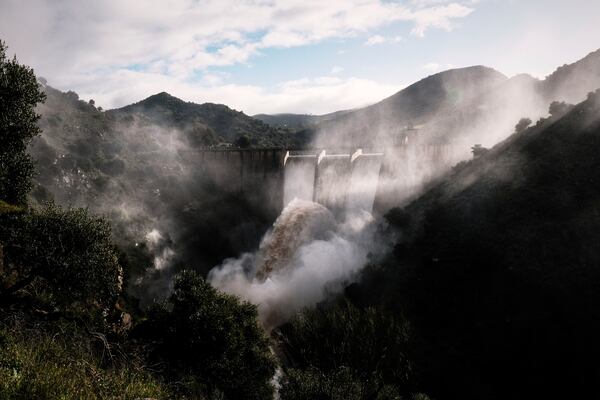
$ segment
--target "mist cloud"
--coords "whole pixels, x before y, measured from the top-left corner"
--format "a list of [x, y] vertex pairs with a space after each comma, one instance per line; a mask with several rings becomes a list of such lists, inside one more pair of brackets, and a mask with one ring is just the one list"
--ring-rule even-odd
[[[371, 258], [383, 253], [389, 241], [376, 240], [378, 224], [368, 212], [351, 213], [343, 222], [336, 222], [332, 214], [324, 207], [315, 203], [296, 199], [289, 203], [275, 223], [273, 228], [264, 238], [257, 253], [247, 253], [238, 258], [226, 260], [209, 272], [208, 279], [216, 287], [258, 305], [260, 318], [266, 328], [270, 329], [285, 321], [303, 308], [311, 306], [333, 294], [341, 292], [344, 287], [358, 278], [358, 274]], [[263, 273], [264, 264], [270, 262], [267, 273]]]

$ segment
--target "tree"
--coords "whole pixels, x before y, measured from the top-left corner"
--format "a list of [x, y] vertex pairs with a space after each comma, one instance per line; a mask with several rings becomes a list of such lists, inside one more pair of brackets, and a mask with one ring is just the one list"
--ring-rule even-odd
[[250, 145], [250, 141], [249, 137], [245, 135], [242, 135], [238, 137], [235, 142], [235, 145], [240, 148], [248, 148]]
[[45, 95], [41, 90], [32, 69], [18, 63], [17, 59], [8, 60], [6, 53], [7, 46], [0, 40], [0, 199], [13, 204], [22, 205], [26, 203], [27, 195], [31, 188], [34, 169], [33, 163], [26, 150], [28, 145], [33, 137], [40, 133], [37, 123], [39, 116], [35, 111], [36, 105], [45, 100]]
[[90, 106], [94, 107], [95, 105], [95, 101], [92, 99], [90, 99], [88, 103]]
[[532, 122], [533, 121], [529, 118], [521, 118], [515, 127], [515, 133], [520, 133], [527, 129], [531, 124]]
[[110, 225], [103, 219], [91, 216], [83, 209], [73, 209], [65, 210], [53, 205], [49, 205], [39, 211], [35, 210], [6, 212], [0, 215], [0, 240], [4, 254], [4, 269], [0, 275], [0, 298], [6, 299], [21, 290], [35, 285], [47, 294], [52, 306], [65, 309], [79, 306], [106, 309], [113, 305], [121, 289], [122, 273], [115, 249], [112, 243]]
[[550, 104], [549, 108], [549, 112], [552, 117], [559, 118], [561, 117], [571, 110], [574, 106], [565, 102], [554, 101]]
[[473, 156], [473, 158], [478, 158], [484, 155], [489, 152], [489, 149], [488, 149], [484, 147], [480, 144], [475, 144], [471, 149]]
[[258, 323], [256, 306], [246, 302], [240, 303], [236, 297], [219, 292], [204, 280], [198, 273], [191, 271], [183, 271], [175, 277], [173, 291], [167, 302], [156, 306], [150, 314], [148, 321], [137, 329], [138, 336], [150, 339], [155, 343], [154, 356], [168, 365], [169, 371], [179, 380], [194, 381], [189, 387], [203, 387], [211, 392], [222, 391], [228, 399], [263, 399], [272, 398], [273, 388], [270, 382], [275, 372], [275, 362], [269, 348], [269, 340]]

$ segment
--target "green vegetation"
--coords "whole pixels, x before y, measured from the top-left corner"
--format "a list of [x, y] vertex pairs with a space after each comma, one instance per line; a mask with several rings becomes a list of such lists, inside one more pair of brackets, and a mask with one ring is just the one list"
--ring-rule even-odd
[[[264, 123], [258, 119], [247, 116], [243, 112], [234, 110], [224, 105], [211, 103], [197, 104], [183, 101], [165, 92], [161, 92], [137, 103], [107, 112], [109, 117], [113, 117], [118, 120], [135, 118], [148, 121], [154, 124], [171, 129], [177, 128], [184, 132], [192, 144], [200, 146], [213, 146], [222, 143], [227, 143], [242, 147], [296, 147], [302, 144], [297, 142], [294, 131], [281, 127], [273, 127]], [[249, 141], [242, 143], [237, 143], [240, 137], [246, 137]]]
[[257, 313], [256, 306], [246, 303], [240, 304], [236, 298], [219, 292], [211, 286], [199, 275], [192, 271], [184, 271], [176, 277], [173, 292], [166, 303], [158, 305], [151, 311], [149, 320], [138, 328], [138, 336], [151, 338], [153, 342], [153, 357], [166, 364], [167, 372], [195, 387], [206, 388], [211, 392], [220, 391], [229, 399], [265, 399], [273, 397], [273, 390], [270, 381], [275, 371], [275, 361], [269, 350], [269, 342], [264, 332], [257, 322]]
[[331, 304], [324, 304], [316, 308], [305, 311], [280, 328], [276, 335], [279, 339], [281, 349], [288, 359], [290, 365], [286, 370], [286, 376], [281, 392], [281, 399], [400, 399], [402, 394], [410, 393], [413, 385], [411, 367], [408, 357], [409, 330], [404, 320], [393, 316], [381, 309], [372, 307], [361, 309], [346, 300]]
[[50, 324], [28, 324], [12, 315], [11, 325], [0, 325], [0, 399], [38, 399], [42, 400], [69, 399], [116, 399], [165, 398], [169, 395], [162, 384], [148, 372], [140, 361], [117, 346], [105, 347], [105, 338], [99, 333], [91, 334], [84, 331], [74, 323], [62, 322]]
[[31, 187], [31, 180], [34, 168], [32, 161], [26, 150], [27, 146], [33, 137], [41, 132], [36, 123], [39, 118], [34, 109], [36, 104], [44, 100], [45, 96], [39, 89], [37, 81], [32, 69], [19, 64], [15, 58], [8, 60], [6, 53], [6, 45], [0, 40], [0, 108], [2, 117], [0, 121], [0, 136], [2, 143], [0, 150], [0, 192], [2, 200], [12, 204], [25, 204], [27, 195]]
[[32, 210], [26, 213], [11, 213], [0, 216], [1, 227], [0, 236], [4, 253], [4, 276], [0, 277], [0, 299], [12, 295], [31, 284], [36, 284], [38, 290], [44, 290], [46, 299], [54, 307], [64, 308], [73, 305], [87, 309], [92, 306], [102, 309], [108, 309], [114, 303], [121, 288], [122, 275], [111, 239], [110, 226], [104, 220], [90, 216], [85, 209], [63, 210], [56, 206], [50, 205], [41, 210]]

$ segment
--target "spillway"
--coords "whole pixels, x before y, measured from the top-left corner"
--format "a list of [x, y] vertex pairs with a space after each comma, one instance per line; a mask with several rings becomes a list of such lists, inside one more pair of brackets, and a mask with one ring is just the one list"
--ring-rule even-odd
[[345, 211], [346, 201], [351, 172], [351, 154], [327, 154], [323, 151], [319, 157], [315, 183], [316, 192], [314, 197], [314, 201], [325, 206], [337, 216], [341, 214]]
[[317, 154], [291, 154], [288, 151], [284, 159], [284, 207], [296, 198], [302, 200], [313, 201], [315, 190], [315, 177], [318, 158]]
[[346, 210], [351, 211], [365, 210], [371, 214], [377, 191], [380, 171], [383, 159], [383, 153], [364, 153], [359, 149], [351, 158], [352, 167], [349, 185], [348, 186], [346, 202]]

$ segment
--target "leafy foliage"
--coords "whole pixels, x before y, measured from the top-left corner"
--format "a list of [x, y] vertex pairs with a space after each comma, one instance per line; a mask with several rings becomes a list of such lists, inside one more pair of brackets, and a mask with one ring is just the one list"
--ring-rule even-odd
[[393, 316], [381, 309], [370, 307], [363, 309], [357, 307], [346, 301], [306, 310], [297, 316], [289, 323], [281, 327], [278, 332], [282, 349], [292, 365], [282, 393], [282, 398], [308, 398], [310, 392], [317, 398], [342, 398], [347, 395], [351, 398], [399, 398], [383, 394], [388, 393], [406, 393], [410, 391], [411, 367], [407, 353], [409, 334], [407, 324], [400, 318]]
[[358, 379], [347, 367], [341, 367], [336, 370], [326, 373], [313, 369], [304, 370], [298, 369], [291, 369], [287, 371], [283, 387], [280, 392], [280, 399], [285, 400], [360, 400], [366, 399], [381, 400], [400, 400], [403, 398], [396, 387], [390, 385], [381, 387], [374, 391], [372, 387], [367, 383]]
[[529, 118], [521, 118], [515, 127], [515, 133], [520, 133], [527, 129], [532, 123], [532, 120]]
[[228, 399], [264, 399], [272, 397], [273, 389], [270, 381], [275, 371], [275, 361], [269, 349], [269, 342], [262, 329], [258, 324], [256, 306], [246, 303], [240, 303], [235, 297], [219, 292], [211, 286], [198, 274], [192, 271], [184, 271], [176, 276], [173, 292], [167, 303], [156, 307], [145, 324], [139, 327], [138, 333], [139, 337], [154, 340], [154, 356], [168, 364], [168, 372], [188, 382], [185, 390], [189, 391], [196, 387], [213, 392], [217, 390], [223, 392]]
[[38, 280], [47, 291], [52, 304], [69, 307], [76, 304], [91, 307], [108, 308], [113, 305], [121, 288], [121, 272], [114, 246], [111, 240], [111, 232], [109, 224], [103, 219], [91, 216], [83, 209], [73, 209], [65, 210], [53, 205], [49, 205], [41, 210], [32, 210], [27, 213], [12, 213], [1, 215], [0, 241], [4, 252], [4, 270], [0, 276], [2, 283], [1, 295], [5, 296], [10, 295]]
[[28, 193], [32, 185], [31, 180], [34, 168], [32, 161], [26, 150], [27, 146], [33, 137], [40, 132], [36, 123], [39, 118], [35, 111], [35, 106], [46, 97], [40, 90], [35, 76], [32, 69], [18, 63], [16, 57], [11, 60], [7, 59], [6, 51], [7, 46], [0, 40], [0, 140], [2, 144], [0, 148], [0, 199], [12, 204], [25, 204]]

